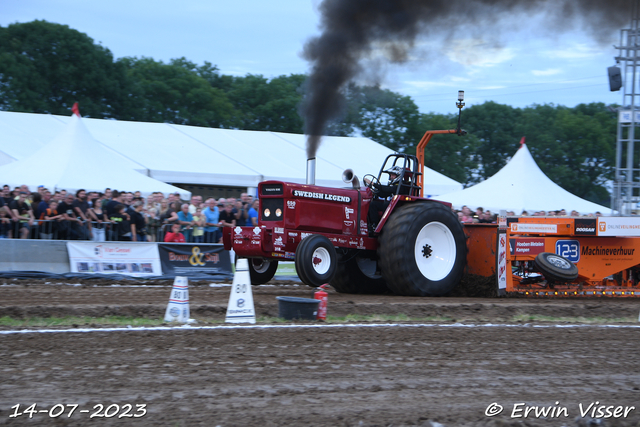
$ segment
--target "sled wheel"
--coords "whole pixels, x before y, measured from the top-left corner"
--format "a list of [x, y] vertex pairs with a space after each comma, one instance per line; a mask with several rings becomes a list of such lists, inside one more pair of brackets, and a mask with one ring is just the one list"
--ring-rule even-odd
[[557, 282], [569, 282], [573, 281], [577, 278], [579, 273], [578, 268], [573, 262], [559, 255], [552, 253], [543, 252], [537, 255], [534, 260], [534, 263], [537, 268], [548, 281]]
[[382, 274], [390, 290], [399, 295], [426, 296], [439, 296], [449, 293], [459, 283], [465, 268], [467, 251], [466, 240], [462, 225], [458, 219], [447, 206], [436, 202], [419, 202], [401, 206], [394, 211], [384, 227], [380, 236], [378, 252]]
[[319, 235], [311, 235], [302, 240], [296, 249], [295, 264], [297, 273], [300, 279], [306, 284], [312, 287], [317, 287], [330, 282], [336, 272], [337, 257], [335, 249], [333, 245], [325, 236]]
[[367, 294], [380, 294], [389, 292], [384, 279], [377, 270], [377, 261], [365, 257], [358, 251], [348, 251], [343, 254], [339, 255], [337, 265], [336, 272], [330, 283], [335, 290], [340, 293]]
[[278, 260], [272, 260], [260, 258], [249, 258], [249, 268], [251, 284], [254, 285], [260, 285], [269, 282], [274, 276], [277, 270], [278, 264]]

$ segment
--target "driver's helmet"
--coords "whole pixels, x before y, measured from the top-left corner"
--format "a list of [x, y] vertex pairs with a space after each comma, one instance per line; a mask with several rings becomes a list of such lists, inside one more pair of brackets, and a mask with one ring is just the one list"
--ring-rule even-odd
[[386, 173], [390, 174], [394, 174], [397, 176], [392, 180], [390, 179], [389, 185], [394, 185], [399, 183], [401, 178], [402, 169], [401, 167], [396, 165], [385, 171]]

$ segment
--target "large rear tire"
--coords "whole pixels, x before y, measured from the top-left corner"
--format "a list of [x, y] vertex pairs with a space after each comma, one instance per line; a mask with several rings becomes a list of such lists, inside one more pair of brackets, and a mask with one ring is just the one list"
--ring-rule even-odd
[[377, 271], [377, 265], [376, 261], [362, 256], [358, 251], [349, 251], [338, 256], [337, 268], [334, 276], [330, 283], [335, 290], [340, 293], [367, 294], [380, 294], [389, 292], [384, 279]]
[[302, 282], [312, 287], [318, 287], [331, 281], [336, 271], [337, 261], [337, 255], [333, 244], [323, 235], [314, 234], [307, 237], [302, 240], [296, 249], [295, 263], [296, 271]]
[[251, 285], [260, 285], [269, 282], [274, 276], [277, 270], [278, 264], [278, 260], [273, 260], [258, 258], [251, 258], [248, 260]]
[[378, 252], [382, 274], [387, 283], [387, 287], [396, 294], [411, 296], [440, 296], [451, 292], [459, 282], [464, 272], [467, 251], [466, 240], [462, 224], [449, 208], [439, 202], [419, 202], [401, 206], [394, 211], [384, 227], [380, 236]]

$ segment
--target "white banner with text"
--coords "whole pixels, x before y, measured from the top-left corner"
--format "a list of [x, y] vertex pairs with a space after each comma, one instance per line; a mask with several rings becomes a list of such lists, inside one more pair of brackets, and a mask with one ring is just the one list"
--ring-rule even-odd
[[113, 242], [67, 242], [71, 272], [103, 274], [120, 274], [138, 277], [162, 275], [160, 259], [157, 245], [153, 243]]

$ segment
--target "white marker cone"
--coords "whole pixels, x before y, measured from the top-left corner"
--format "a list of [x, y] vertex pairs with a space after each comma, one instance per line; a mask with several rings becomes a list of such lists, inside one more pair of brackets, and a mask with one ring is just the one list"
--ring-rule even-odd
[[187, 277], [177, 276], [176, 275], [170, 297], [169, 303], [167, 307], [164, 320], [167, 322], [178, 322], [189, 323], [190, 312], [189, 309], [188, 282]]
[[256, 324], [255, 312], [250, 279], [250, 274], [248, 268], [248, 260], [244, 258], [237, 260], [237, 262], [225, 321], [227, 323], [249, 323]]

